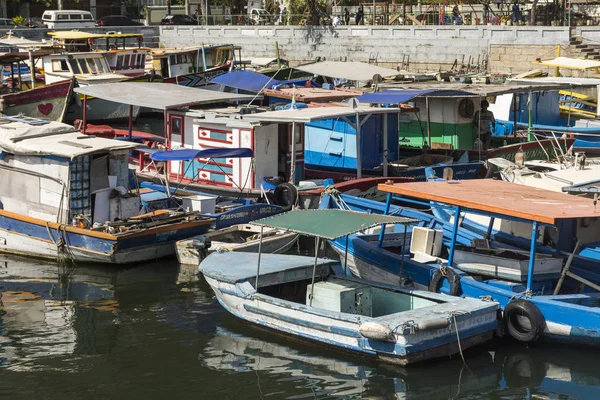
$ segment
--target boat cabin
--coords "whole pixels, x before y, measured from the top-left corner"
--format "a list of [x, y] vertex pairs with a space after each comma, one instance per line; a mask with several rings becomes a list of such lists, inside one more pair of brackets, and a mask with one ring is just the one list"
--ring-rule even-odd
[[84, 86], [121, 81], [127, 77], [124, 75], [113, 73], [104, 54], [96, 52], [83, 52], [79, 53], [60, 53], [47, 55], [43, 57], [43, 66], [46, 84], [74, 78], [75, 77], [80, 86]]
[[[130, 193], [128, 161], [130, 149], [135, 148], [135, 144], [87, 136], [78, 132], [70, 125], [31, 118], [6, 117], [0, 121], [0, 145], [2, 149], [0, 165], [0, 174], [5, 186], [0, 194], [1, 210], [59, 224], [75, 224], [90, 226], [94, 223], [103, 224], [107, 221], [131, 217], [138, 214], [140, 207], [139, 197]], [[117, 192], [117, 196], [111, 195], [113, 191]]]
[[[229, 44], [216, 46], [206, 45], [167, 49], [152, 49], [150, 52], [151, 59], [150, 70], [154, 70], [156, 74], [160, 75], [165, 79], [171, 78], [175, 83], [175, 78], [184, 75], [215, 70], [219, 70], [223, 73], [228, 70], [233, 64], [235, 57], [235, 50], [240, 48]], [[195, 85], [186, 85], [187, 86], [197, 86]]]
[[70, 53], [87, 52], [99, 52], [105, 54], [110, 71], [132, 77], [145, 75], [146, 57], [148, 53], [149, 49], [142, 46], [143, 44], [143, 34], [139, 33], [124, 34], [120, 33], [95, 34], [91, 33], [75, 31], [60, 31], [48, 33], [52, 38], [64, 47], [65, 51]]

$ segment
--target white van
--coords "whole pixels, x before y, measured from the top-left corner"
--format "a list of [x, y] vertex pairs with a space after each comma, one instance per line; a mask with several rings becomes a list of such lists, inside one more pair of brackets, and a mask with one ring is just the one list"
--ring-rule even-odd
[[95, 21], [93, 16], [89, 11], [73, 10], [46, 10], [42, 16], [42, 21], [47, 28], [52, 29], [63, 29], [86, 28], [91, 28], [95, 27]]

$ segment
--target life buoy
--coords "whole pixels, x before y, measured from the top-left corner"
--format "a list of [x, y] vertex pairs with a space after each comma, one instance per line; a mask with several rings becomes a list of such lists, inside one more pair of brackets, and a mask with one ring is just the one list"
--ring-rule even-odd
[[447, 279], [450, 285], [450, 290], [449, 294], [455, 296], [459, 295], [460, 287], [460, 277], [452, 268], [446, 267], [440, 267], [434, 271], [430, 282], [428, 288], [429, 292], [439, 293], [441, 284], [443, 279]]
[[273, 194], [274, 198], [276, 204], [281, 206], [284, 211], [290, 211], [293, 207], [296, 201], [298, 192], [295, 186], [289, 183], [280, 183], [275, 189]]
[[509, 303], [504, 310], [504, 322], [509, 334], [518, 341], [529, 343], [535, 341], [545, 329], [545, 319], [543, 315], [536, 305], [529, 301], [522, 299], [518, 299]]

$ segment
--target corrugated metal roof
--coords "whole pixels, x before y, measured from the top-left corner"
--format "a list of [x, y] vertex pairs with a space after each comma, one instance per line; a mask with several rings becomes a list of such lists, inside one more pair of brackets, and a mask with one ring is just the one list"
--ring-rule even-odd
[[162, 110], [205, 104], [213, 104], [225, 102], [242, 101], [248, 101], [253, 99], [254, 95], [244, 95], [207, 90], [182, 86], [173, 84], [159, 83], [127, 82], [119, 82], [75, 88], [75, 92], [86, 95], [91, 96], [118, 103]]
[[416, 219], [386, 215], [372, 214], [350, 211], [335, 209], [318, 209], [316, 210], [296, 210], [281, 214], [265, 218], [252, 222], [253, 224], [295, 232], [305, 235], [323, 238], [329, 240], [333, 240], [342, 237], [377, 226], [384, 224], [408, 224], [418, 222]]
[[372, 80], [375, 75], [381, 75], [382, 77], [395, 76], [400, 73], [396, 70], [359, 62], [346, 62], [324, 61], [321, 62], [293, 67], [296, 69], [316, 75], [358, 81], [365, 81]]
[[305, 123], [314, 121], [345, 117], [354, 116], [358, 113], [360, 115], [398, 113], [401, 111], [397, 108], [361, 107], [354, 109], [350, 107], [338, 106], [322, 107], [283, 110], [251, 114], [244, 116], [244, 120], [250, 121], [267, 122], [292, 122]]

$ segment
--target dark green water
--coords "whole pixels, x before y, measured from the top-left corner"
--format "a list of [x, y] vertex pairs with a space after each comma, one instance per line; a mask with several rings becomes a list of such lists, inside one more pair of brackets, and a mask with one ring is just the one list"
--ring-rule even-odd
[[600, 373], [598, 351], [546, 346], [529, 348], [495, 343], [466, 354], [467, 369], [459, 358], [410, 367], [405, 369], [369, 362], [315, 345], [294, 342], [250, 327], [229, 316], [216, 301], [210, 288], [195, 272], [195, 268], [181, 269], [174, 260], [124, 269], [88, 266], [67, 268], [48, 263], [3, 257], [0, 261], [0, 399], [302, 399], [325, 398], [374, 399], [600, 399]]

